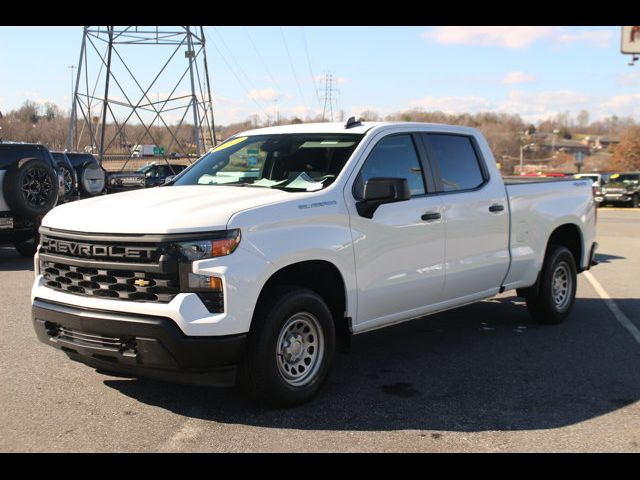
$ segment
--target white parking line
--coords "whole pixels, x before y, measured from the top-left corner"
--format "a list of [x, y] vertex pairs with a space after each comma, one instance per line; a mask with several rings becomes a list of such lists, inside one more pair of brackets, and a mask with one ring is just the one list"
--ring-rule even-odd
[[611, 298], [607, 292], [589, 271], [582, 272], [589, 282], [600, 296], [618, 321], [634, 338], [640, 345], [640, 331], [619, 308], [617, 304]]

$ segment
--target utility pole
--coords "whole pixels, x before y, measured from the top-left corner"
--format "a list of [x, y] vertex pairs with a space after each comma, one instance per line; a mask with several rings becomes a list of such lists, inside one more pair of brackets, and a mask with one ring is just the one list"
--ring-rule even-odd
[[325, 121], [327, 112], [328, 109], [329, 113], [330, 122], [334, 122], [333, 109], [333, 105], [335, 100], [334, 93], [338, 93], [338, 89], [334, 88], [335, 80], [332, 73], [326, 73], [325, 76], [324, 99], [324, 103], [322, 117], [322, 121]]

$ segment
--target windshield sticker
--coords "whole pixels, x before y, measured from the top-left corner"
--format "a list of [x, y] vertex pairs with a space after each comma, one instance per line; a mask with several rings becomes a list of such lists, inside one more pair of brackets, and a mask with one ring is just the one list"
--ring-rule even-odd
[[227, 148], [242, 142], [248, 138], [248, 137], [244, 136], [246, 137], [239, 137], [224, 143], [218, 146], [217, 146], [210, 151], [215, 152], [216, 152]]

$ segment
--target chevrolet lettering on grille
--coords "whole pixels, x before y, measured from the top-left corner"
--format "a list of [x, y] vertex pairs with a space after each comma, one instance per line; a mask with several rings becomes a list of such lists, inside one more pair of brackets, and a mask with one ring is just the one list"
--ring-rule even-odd
[[91, 244], [48, 238], [42, 238], [42, 247], [46, 252], [90, 258], [95, 257], [128, 258], [126, 259], [150, 259], [152, 254], [156, 248], [119, 246], [107, 245]]

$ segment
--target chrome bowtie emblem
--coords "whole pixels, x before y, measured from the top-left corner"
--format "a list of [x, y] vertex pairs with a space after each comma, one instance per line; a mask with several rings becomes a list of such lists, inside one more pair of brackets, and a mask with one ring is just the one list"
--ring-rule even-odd
[[133, 282], [134, 284], [135, 285], [141, 287], [145, 287], [150, 285], [151, 283], [150, 281], [143, 279], [137, 279]]

